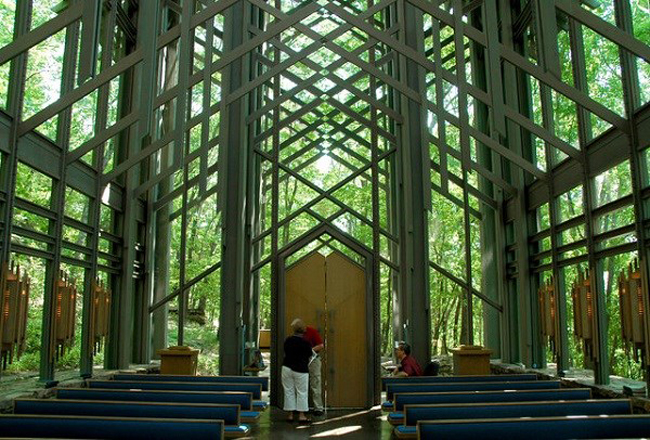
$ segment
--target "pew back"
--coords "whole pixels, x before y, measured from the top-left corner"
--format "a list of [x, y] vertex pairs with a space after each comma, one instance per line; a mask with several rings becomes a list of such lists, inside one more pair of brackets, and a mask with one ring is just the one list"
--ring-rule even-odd
[[202, 382], [249, 383], [260, 383], [264, 392], [269, 390], [269, 377], [247, 376], [201, 376], [179, 375], [142, 374], [131, 374], [119, 373], [112, 376], [114, 380], [150, 381], [163, 381], [186, 382]]
[[398, 393], [421, 392], [449, 392], [472, 391], [507, 390], [559, 389], [561, 385], [560, 381], [526, 381], [504, 382], [496, 382], [445, 383], [430, 383], [408, 384], [388, 384], [386, 388], [387, 400], [392, 400], [393, 394]]
[[239, 405], [242, 411], [252, 411], [252, 393], [240, 392], [214, 392], [192, 391], [138, 390], [119, 390], [99, 389], [77, 388], [59, 388], [55, 391], [58, 399], [91, 400], [130, 401], [164, 402], [177, 403], [200, 403], [233, 404]]
[[398, 393], [394, 395], [394, 411], [403, 411], [404, 405], [409, 404], [427, 404], [460, 403], [503, 402], [537, 401], [552, 400], [583, 400], [591, 398], [591, 390], [586, 388], [574, 388], [572, 389], [548, 390], [515, 390], [493, 391], [461, 392], [425, 393], [406, 393], [402, 394]]
[[182, 382], [146, 381], [99, 380], [90, 380], [86, 381], [88, 388], [119, 389], [167, 390], [188, 391], [235, 391], [248, 392], [252, 393], [254, 399], [261, 399], [262, 395], [262, 391], [261, 384], [251, 383], [226, 383]]
[[385, 390], [387, 385], [393, 383], [442, 383], [465, 382], [486, 382], [495, 381], [499, 382], [510, 381], [532, 381], [537, 380], [537, 375], [533, 374], [506, 374], [502, 375], [479, 375], [457, 376], [420, 376], [400, 377], [390, 376], [381, 378], [382, 386], [382, 390]]
[[427, 421], [420, 421], [417, 426], [418, 438], [423, 440], [447, 438], [458, 440], [474, 440], [479, 437], [483, 440], [529, 440], [535, 437], [534, 433], [543, 433], [543, 437], [556, 440], [573, 439], [632, 438], [644, 437], [650, 433], [650, 415], [616, 415], [606, 417], [598, 416], [513, 419], [482, 419], [465, 421], [455, 420]]
[[598, 415], [602, 414], [619, 415], [633, 413], [630, 399], [614, 399], [610, 400], [586, 400], [564, 401], [514, 402], [496, 403], [462, 404], [414, 405], [404, 405], [404, 426], [416, 426], [418, 421], [429, 420], [476, 419], [499, 418], [528, 417], [553, 417], [573, 415]]
[[185, 440], [189, 438], [196, 440], [215, 440], [224, 438], [224, 423], [219, 420], [211, 420], [132, 418], [65, 416], [59, 415], [0, 415], [0, 430], [3, 436], [19, 438], [31, 438], [29, 437], [80, 439], [97, 438], [116, 440], [132, 439], [137, 440]]
[[206, 419], [223, 420], [225, 425], [241, 425], [239, 405], [229, 404], [143, 402], [71, 400], [59, 399], [15, 399], [14, 404], [14, 414], [68, 415], [91, 416], [155, 418]]

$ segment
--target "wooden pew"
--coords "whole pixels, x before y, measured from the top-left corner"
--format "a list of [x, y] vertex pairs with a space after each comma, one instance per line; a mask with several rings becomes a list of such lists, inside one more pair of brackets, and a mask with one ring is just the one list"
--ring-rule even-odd
[[610, 400], [586, 400], [564, 401], [518, 402], [467, 404], [410, 405], [405, 405], [403, 415], [399, 419], [401, 424], [395, 428], [394, 432], [397, 438], [413, 438], [417, 436], [416, 426], [419, 421], [435, 420], [505, 418], [524, 417], [552, 417], [574, 415], [594, 415], [607, 414], [611, 415], [632, 414], [632, 407], [630, 399], [614, 399]]
[[386, 390], [387, 400], [392, 400], [393, 393], [426, 392], [444, 392], [501, 390], [510, 389], [515, 390], [532, 389], [559, 389], [561, 385], [560, 381], [516, 381], [514, 382], [474, 382], [464, 383], [460, 382], [452, 383], [430, 383], [408, 384], [388, 384]]
[[251, 393], [239, 392], [220, 392], [186, 391], [146, 390], [119, 390], [99, 389], [77, 388], [56, 388], [56, 397], [59, 399], [82, 400], [138, 401], [147, 402], [194, 403], [235, 404], [239, 405], [242, 411], [252, 411], [252, 405], [253, 401]]
[[214, 383], [192, 382], [176, 382], [154, 381], [133, 381], [111, 380], [87, 380], [86, 383], [89, 388], [114, 389], [132, 389], [155, 390], [199, 391], [233, 391], [248, 392], [252, 393], [254, 399], [259, 400], [262, 396], [262, 388], [261, 384], [253, 383]]
[[456, 376], [414, 376], [404, 377], [390, 376], [381, 378], [382, 386], [382, 390], [385, 391], [386, 385], [394, 383], [441, 383], [464, 382], [486, 382], [495, 381], [499, 382], [526, 381], [533, 381], [538, 379], [536, 374], [505, 374], [503, 375], [478, 375]]
[[403, 411], [404, 405], [411, 404], [427, 404], [460, 403], [503, 402], [538, 401], [551, 400], [583, 400], [591, 398], [591, 390], [587, 388], [574, 388], [570, 389], [548, 390], [514, 390], [463, 392], [421, 393], [407, 393], [394, 395], [394, 411]]
[[132, 417], [221, 420], [224, 422], [224, 432], [226, 438], [234, 438], [249, 435], [250, 429], [247, 425], [242, 425], [239, 405], [229, 404], [205, 404], [150, 402], [89, 401], [84, 400], [42, 399], [15, 399], [14, 404], [14, 414], [69, 415], [132, 418]]
[[219, 420], [165, 419], [69, 416], [55, 415], [0, 415], [0, 432], [4, 436], [19, 438], [30, 438], [34, 437], [78, 439], [99, 438], [113, 440], [184, 440], [188, 439], [197, 440], [215, 440], [224, 438], [224, 422]]
[[458, 440], [500, 440], [504, 439], [513, 440], [528, 440], [541, 437], [556, 440], [575, 439], [632, 438], [647, 437], [650, 432], [650, 415], [615, 415], [611, 416], [556, 417], [542, 418], [524, 418], [460, 420], [420, 421], [417, 426], [419, 440], [427, 440], [451, 439]]
[[152, 381], [194, 382], [207, 382], [244, 383], [258, 383], [262, 385], [262, 391], [269, 391], [269, 377], [247, 376], [200, 376], [178, 375], [143, 374], [131, 374], [119, 373], [112, 376], [114, 380]]

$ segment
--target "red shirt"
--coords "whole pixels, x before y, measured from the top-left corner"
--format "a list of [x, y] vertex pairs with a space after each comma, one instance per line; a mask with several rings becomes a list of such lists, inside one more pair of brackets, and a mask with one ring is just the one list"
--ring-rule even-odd
[[306, 326], [306, 329], [303, 338], [309, 342], [312, 348], [323, 343], [323, 342], [320, 335], [317, 330], [313, 327], [310, 326]]
[[411, 356], [405, 356], [401, 362], [401, 370], [409, 376], [422, 376], [422, 370], [420, 366], [416, 360]]

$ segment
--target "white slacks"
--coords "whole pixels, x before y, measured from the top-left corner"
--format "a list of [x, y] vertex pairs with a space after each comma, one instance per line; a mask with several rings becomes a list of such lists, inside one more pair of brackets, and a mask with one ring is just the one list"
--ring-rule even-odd
[[294, 411], [307, 412], [309, 411], [308, 402], [308, 395], [309, 373], [304, 373], [296, 372], [285, 366], [282, 366], [282, 382], [284, 390], [284, 411]]

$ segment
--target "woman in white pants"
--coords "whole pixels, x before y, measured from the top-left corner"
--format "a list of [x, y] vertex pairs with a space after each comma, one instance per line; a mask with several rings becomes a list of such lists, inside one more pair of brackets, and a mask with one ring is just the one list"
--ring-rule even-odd
[[308, 390], [309, 378], [308, 371], [309, 360], [312, 354], [311, 345], [303, 337], [306, 327], [304, 322], [299, 319], [295, 319], [291, 324], [294, 334], [286, 339], [284, 343], [284, 357], [282, 369], [282, 382], [284, 390], [284, 410], [290, 413], [288, 417], [288, 421], [294, 421], [294, 412], [298, 413], [297, 421], [304, 423], [310, 422], [306, 415], [309, 409], [308, 404]]

